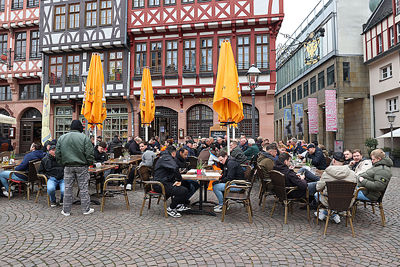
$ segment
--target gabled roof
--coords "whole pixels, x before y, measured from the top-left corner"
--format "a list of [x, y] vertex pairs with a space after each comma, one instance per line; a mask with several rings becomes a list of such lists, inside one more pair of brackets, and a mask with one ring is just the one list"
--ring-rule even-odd
[[392, 2], [392, 0], [382, 0], [379, 4], [375, 11], [373, 13], [368, 20], [366, 24], [363, 25], [363, 34], [372, 28], [384, 19], [393, 13]]

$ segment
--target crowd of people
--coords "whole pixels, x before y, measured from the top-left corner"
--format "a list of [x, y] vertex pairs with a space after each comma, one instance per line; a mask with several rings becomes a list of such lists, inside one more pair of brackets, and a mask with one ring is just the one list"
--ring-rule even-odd
[[[290, 139], [285, 145], [282, 141], [270, 143], [268, 139], [259, 138], [255, 140], [242, 135], [238, 140], [231, 140], [228, 149], [226, 136], [204, 138], [198, 139], [187, 136], [183, 144], [175, 144], [173, 139], [168, 139], [162, 144], [158, 137], [152, 137], [147, 143], [138, 137], [129, 137], [125, 145], [117, 135], [108, 144], [102, 140], [101, 136], [88, 138], [83, 132], [83, 127], [79, 119], [71, 122], [71, 131], [58, 139], [46, 142], [43, 148], [37, 143], [32, 144], [30, 152], [26, 154], [21, 163], [14, 169], [25, 173], [31, 160], [41, 160], [39, 172], [47, 176], [47, 191], [52, 207], [62, 205], [62, 214], [68, 217], [71, 213], [73, 181], [77, 180], [80, 194], [82, 214], [94, 213], [94, 209], [90, 207], [90, 196], [88, 190], [89, 173], [87, 168], [95, 163], [103, 163], [119, 148], [123, 147], [131, 155], [141, 155], [142, 160], [139, 166], [145, 166], [154, 173], [153, 179], [162, 183], [168, 197], [172, 198], [166, 213], [173, 217], [182, 217], [181, 212], [190, 209], [190, 199], [200, 187], [198, 181], [182, 180], [182, 174], [188, 171], [189, 164], [188, 157], [196, 157], [199, 161], [222, 171], [221, 178], [211, 185], [218, 202], [214, 208], [214, 212], [222, 212], [224, 188], [228, 181], [245, 179], [244, 173], [245, 167], [258, 165], [265, 180], [269, 178], [269, 171], [276, 170], [285, 175], [286, 185], [298, 187], [288, 197], [304, 197], [308, 191], [311, 201], [310, 205], [315, 207], [318, 203], [317, 191], [321, 192], [319, 199], [323, 205], [327, 204], [326, 182], [337, 180], [356, 182], [359, 187], [364, 187], [357, 197], [362, 200], [377, 200], [381, 193], [385, 191], [391, 177], [391, 168], [393, 163], [380, 148], [373, 151], [367, 160], [359, 149], [336, 152], [329, 155], [323, 145], [313, 142], [308, 144], [303, 140]], [[0, 180], [4, 195], [9, 197], [8, 183], [11, 171], [1, 171]], [[128, 177], [126, 189], [131, 190], [135, 174], [133, 170]], [[315, 169], [307, 166], [294, 171], [294, 162], [306, 162]], [[26, 180], [26, 176], [14, 172], [10, 177], [17, 181]], [[321, 210], [317, 216], [323, 221], [326, 217], [327, 211]], [[335, 222], [340, 223], [339, 213], [331, 217]], [[60, 201], [56, 200], [56, 189], [60, 189]], [[154, 191], [161, 192], [161, 188], [155, 185]], [[322, 175], [316, 175], [316, 170], [321, 171]], [[97, 145], [93, 145], [95, 137]], [[110, 170], [103, 175], [109, 175]]]

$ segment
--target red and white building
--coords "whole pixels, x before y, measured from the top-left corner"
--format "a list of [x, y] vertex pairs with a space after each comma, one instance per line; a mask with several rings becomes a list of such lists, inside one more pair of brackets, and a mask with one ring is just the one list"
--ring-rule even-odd
[[133, 103], [134, 135], [144, 135], [140, 126], [139, 101], [142, 69], [146, 66], [150, 67], [156, 103], [156, 116], [150, 135], [158, 135], [162, 138], [170, 137], [182, 141], [180, 137], [187, 135], [208, 137], [210, 126], [218, 123], [217, 113], [212, 110], [212, 100], [217, 74], [219, 47], [222, 40], [230, 39], [237, 64], [243, 97], [245, 119], [239, 126], [239, 134], [251, 135], [251, 98], [246, 76], [247, 71], [253, 63], [262, 71], [259, 86], [256, 90], [256, 134], [272, 139], [274, 134], [273, 126], [274, 96], [276, 81], [275, 60], [276, 56], [275, 49], [276, 38], [284, 17], [282, 0], [147, 0], [128, 1], [128, 36], [130, 40], [130, 67], [131, 73], [130, 98]]
[[42, 107], [41, 78], [42, 74], [41, 70], [42, 62], [39, 50], [39, 0], [31, 0], [27, 1], [19, 0], [4, 0], [0, 2], [0, 113], [13, 116], [17, 119], [17, 125], [8, 125], [0, 124], [0, 129], [1, 133], [7, 136], [9, 128], [12, 126], [16, 127], [16, 135], [13, 141], [17, 146], [17, 151], [27, 151], [33, 141], [40, 141], [41, 135], [41, 113]]
[[[387, 117], [390, 112], [397, 116], [393, 125], [394, 129], [400, 128], [399, 98], [400, 94], [400, 57], [399, 53], [400, 49], [400, 0], [382, 0], [379, 4], [368, 20], [364, 25], [363, 31], [364, 47], [364, 63], [368, 65], [369, 70], [370, 88], [371, 101], [373, 113], [371, 117], [372, 129], [372, 137], [378, 137], [391, 131]], [[390, 138], [378, 138], [379, 143], [379, 147], [390, 147]], [[394, 138], [395, 148], [400, 148], [400, 138]]]

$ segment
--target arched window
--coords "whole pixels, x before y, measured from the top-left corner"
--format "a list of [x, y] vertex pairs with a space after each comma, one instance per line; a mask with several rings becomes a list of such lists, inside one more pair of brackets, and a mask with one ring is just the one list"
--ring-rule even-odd
[[[252, 135], [252, 106], [248, 104], [243, 104], [243, 108], [244, 118], [238, 125], [238, 128], [240, 135], [246, 135], [247, 137], [251, 137]], [[259, 113], [257, 108], [255, 108], [255, 134], [257, 138], [259, 135]]]
[[[10, 124], [6, 124], [0, 123], [0, 132], [4, 137], [8, 138], [9, 132], [9, 127], [11, 126]], [[8, 116], [10, 116], [9, 112], [8, 112], [4, 109], [0, 109], [0, 114]]]
[[209, 132], [213, 124], [213, 110], [209, 107], [205, 105], [195, 105], [190, 108], [187, 112], [187, 135], [195, 137], [201, 136], [202, 137], [209, 137], [210, 133]]
[[31, 108], [27, 110], [26, 110], [22, 116], [21, 119], [34, 120], [41, 120], [42, 116], [42, 115], [39, 110], [38, 110], [35, 108]]
[[[178, 112], [172, 109], [165, 107], [155, 107], [155, 117], [151, 124], [152, 125], [148, 129], [149, 138], [156, 136], [158, 136], [163, 143], [167, 138], [172, 138], [176, 143], [178, 139]], [[142, 139], [146, 138], [145, 137], [145, 128], [140, 126], [141, 120], [139, 111], [139, 134]]]

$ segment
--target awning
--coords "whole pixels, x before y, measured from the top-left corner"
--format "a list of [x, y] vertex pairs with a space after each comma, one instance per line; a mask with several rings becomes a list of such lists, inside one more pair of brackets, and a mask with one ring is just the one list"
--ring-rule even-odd
[[9, 124], [17, 124], [16, 119], [12, 117], [1, 114], [0, 115], [0, 123]]
[[[400, 127], [399, 129], [393, 130], [393, 137], [400, 137]], [[391, 132], [389, 132], [385, 134], [378, 137], [377, 136], [377, 140], [379, 138], [390, 138], [391, 136]]]

